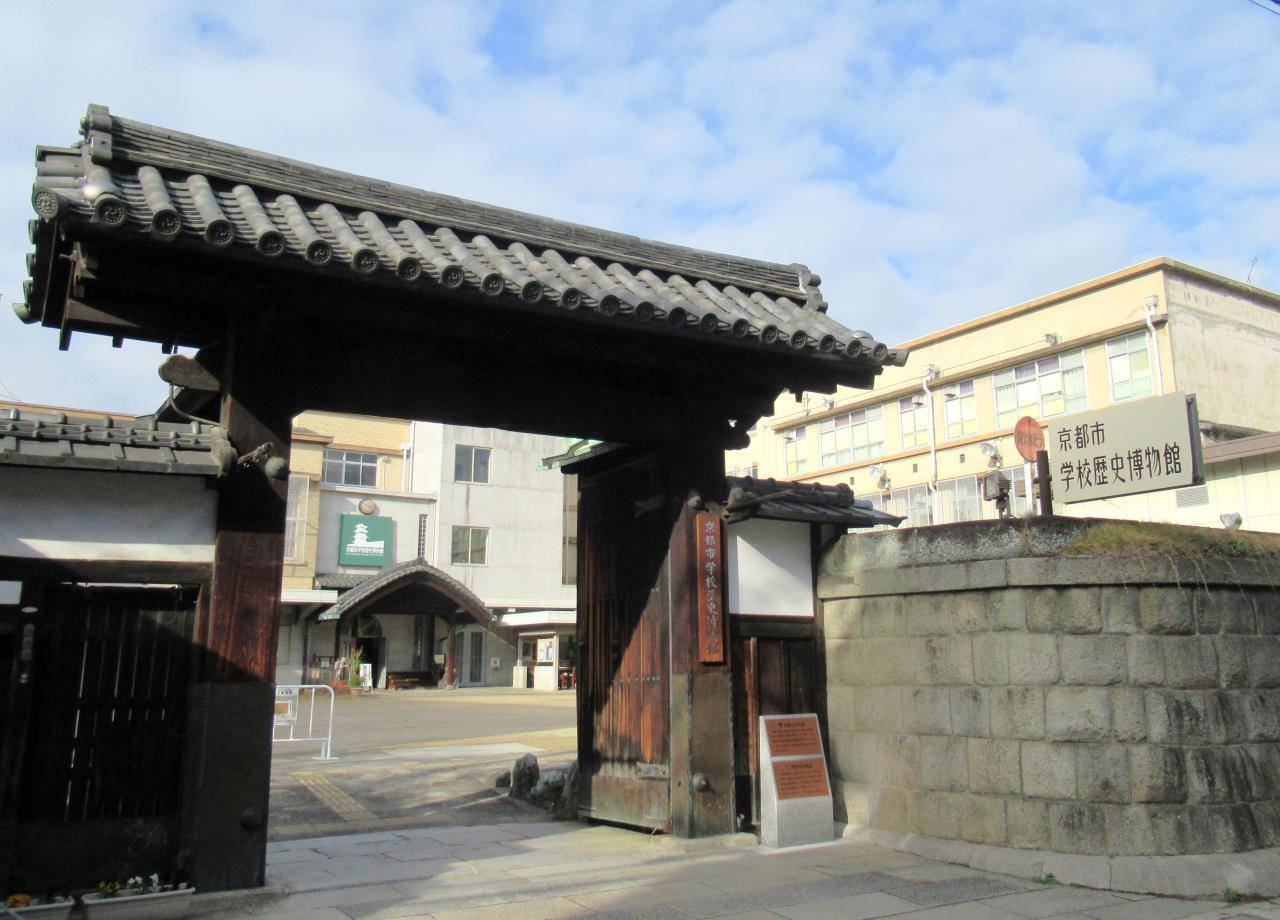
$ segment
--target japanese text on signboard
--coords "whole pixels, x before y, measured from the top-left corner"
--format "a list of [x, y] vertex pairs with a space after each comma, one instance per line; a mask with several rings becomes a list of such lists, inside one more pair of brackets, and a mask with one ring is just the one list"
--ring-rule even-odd
[[1195, 451], [1198, 444], [1192, 439], [1187, 400], [1180, 393], [1067, 417], [1049, 425], [1049, 440], [1054, 496], [1067, 503], [1154, 491], [1193, 484], [1196, 473]]
[[696, 565], [697, 569], [698, 637], [699, 660], [703, 663], [724, 663], [724, 628], [721, 584], [722, 554], [720, 520], [717, 514], [699, 513], [695, 519], [697, 539]]

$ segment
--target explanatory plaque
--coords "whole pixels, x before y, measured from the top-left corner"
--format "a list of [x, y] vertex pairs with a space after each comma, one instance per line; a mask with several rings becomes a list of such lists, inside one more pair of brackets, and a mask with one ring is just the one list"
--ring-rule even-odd
[[833, 805], [825, 757], [816, 714], [760, 716], [761, 834], [764, 845], [780, 847], [827, 841], [833, 837]]

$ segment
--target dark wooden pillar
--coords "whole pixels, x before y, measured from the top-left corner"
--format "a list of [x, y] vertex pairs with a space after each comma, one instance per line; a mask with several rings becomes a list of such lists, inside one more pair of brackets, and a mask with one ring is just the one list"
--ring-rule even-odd
[[424, 656], [423, 667], [431, 674], [431, 683], [435, 684], [434, 665], [434, 653], [436, 622], [436, 614], [428, 614], [425, 618], [426, 622], [425, 627]]
[[[671, 803], [672, 832], [678, 836], [695, 837], [729, 833], [736, 831], [735, 786], [733, 757], [732, 688], [726, 617], [723, 612], [723, 590], [719, 622], [723, 663], [707, 663], [700, 660], [697, 583], [704, 571], [695, 519], [699, 511], [716, 510], [726, 495], [723, 449], [713, 445], [692, 445], [669, 454], [668, 469], [669, 492], [685, 499], [672, 530], [668, 547], [670, 639]], [[723, 561], [723, 529], [721, 525], [721, 557]]]
[[281, 338], [259, 324], [230, 337], [222, 380], [220, 422], [241, 457], [257, 450], [258, 462], [241, 462], [220, 482], [212, 584], [199, 603], [184, 771], [183, 848], [181, 862], [189, 880], [202, 892], [259, 886], [265, 881], [266, 828], [272, 748], [271, 737], [288, 474], [275, 463], [263, 463], [268, 454], [287, 460], [295, 406], [289, 381], [295, 371]]
[[456, 623], [451, 615], [448, 620], [446, 638], [444, 682], [445, 687], [454, 687], [457, 682], [455, 653], [456, 637]]

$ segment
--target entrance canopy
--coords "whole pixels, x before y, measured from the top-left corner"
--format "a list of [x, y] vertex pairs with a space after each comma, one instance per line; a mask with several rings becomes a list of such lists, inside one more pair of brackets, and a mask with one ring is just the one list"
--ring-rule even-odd
[[274, 338], [281, 381], [300, 406], [647, 443], [680, 443], [692, 436], [727, 447], [746, 444], [746, 431], [784, 389], [832, 392], [838, 384], [868, 388], [885, 363], [902, 363], [907, 356], [829, 318], [817, 274], [801, 264], [766, 262], [661, 243], [367, 179], [121, 118], [95, 104], [82, 122], [83, 140], [71, 147], [38, 147], [30, 283], [18, 317], [58, 329], [63, 349], [76, 331], [195, 347], [199, 368], [174, 370], [165, 378], [211, 395], [225, 388], [226, 351], [236, 329]]
[[362, 611], [393, 595], [415, 587], [425, 588], [445, 599], [452, 610], [460, 611], [491, 631], [496, 621], [480, 598], [460, 582], [422, 559], [414, 559], [390, 566], [363, 580], [341, 595], [337, 603], [319, 612], [316, 618], [321, 621], [340, 619], [344, 616]]

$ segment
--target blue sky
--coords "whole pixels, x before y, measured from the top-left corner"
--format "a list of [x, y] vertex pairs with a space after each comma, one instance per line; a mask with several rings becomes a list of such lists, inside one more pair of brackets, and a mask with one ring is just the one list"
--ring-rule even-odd
[[55, 331], [21, 326], [7, 308], [21, 293], [34, 145], [69, 143], [88, 102], [106, 103], [117, 114], [379, 178], [660, 239], [782, 262], [801, 261], [820, 273], [833, 316], [893, 343], [1163, 254], [1273, 289], [1280, 287], [1280, 15], [1246, 0], [1079, 0], [1073, 3], [750, 0], [662, 2], [414, 3], [126, 2], [115, 4], [23, 4], [6, 12], [8, 79], [0, 87], [0, 363], [0, 397], [99, 409], [147, 412], [160, 403], [159, 348], [138, 345], [115, 351], [96, 337], [78, 336], [69, 354], [57, 352]]

